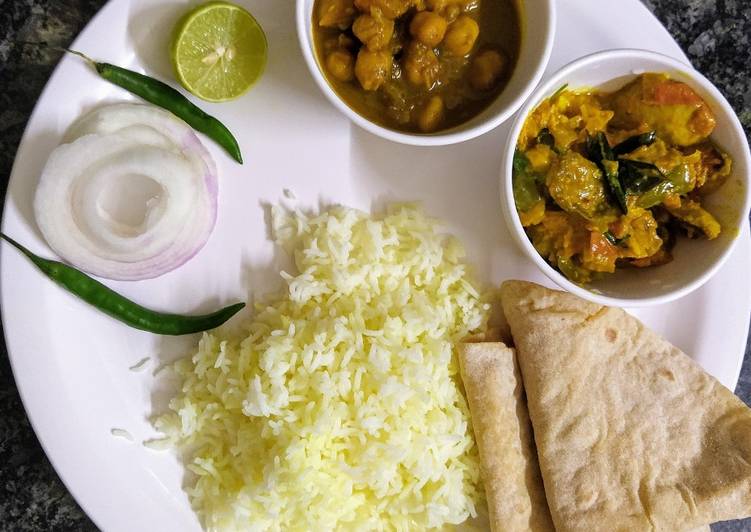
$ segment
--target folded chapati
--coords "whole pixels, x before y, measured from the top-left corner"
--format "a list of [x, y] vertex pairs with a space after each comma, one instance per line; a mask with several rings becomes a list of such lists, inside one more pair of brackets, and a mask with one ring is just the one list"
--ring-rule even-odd
[[686, 355], [620, 309], [603, 307], [568, 294], [513, 280], [502, 285], [502, 303], [516, 345], [550, 511], [557, 531], [673, 531], [697, 528], [709, 522], [751, 516], [751, 410]]
[[554, 530], [546, 501], [520, 375], [513, 351], [500, 342], [485, 343], [467, 343], [459, 345], [459, 357], [461, 372], [470, 408], [473, 426], [479, 450], [482, 474], [488, 502], [489, 518], [492, 532], [545, 532]]

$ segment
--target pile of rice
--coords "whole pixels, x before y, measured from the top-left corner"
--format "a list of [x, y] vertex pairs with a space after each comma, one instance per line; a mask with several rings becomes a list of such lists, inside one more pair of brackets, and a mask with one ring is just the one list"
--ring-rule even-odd
[[170, 403], [170, 412], [157, 420], [157, 425], [188, 457], [188, 467], [196, 476], [187, 493], [207, 529], [296, 530], [414, 530], [459, 523], [474, 515], [481, 493], [479, 464], [469, 422], [468, 408], [460, 390], [452, 344], [485, 324], [488, 309], [468, 279], [462, 249], [456, 240], [439, 235], [433, 222], [414, 205], [396, 205], [380, 218], [339, 206], [315, 217], [273, 209], [274, 239], [294, 256], [298, 275], [281, 272], [289, 288], [270, 302], [256, 305], [256, 313], [240, 337], [228, 337], [217, 332], [204, 334], [194, 355], [175, 364], [183, 389]]

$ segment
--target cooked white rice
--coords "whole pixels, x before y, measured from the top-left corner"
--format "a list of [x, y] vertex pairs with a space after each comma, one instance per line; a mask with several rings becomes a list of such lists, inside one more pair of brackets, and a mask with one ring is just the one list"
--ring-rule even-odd
[[150, 357], [145, 357], [143, 358], [133, 365], [129, 367], [130, 370], [134, 372], [140, 372], [144, 370], [146, 366], [146, 364], [150, 361]]
[[130, 432], [124, 429], [112, 427], [110, 432], [113, 437], [122, 438], [131, 442], [135, 440], [134, 439]]
[[488, 311], [467, 276], [460, 244], [437, 233], [435, 224], [413, 205], [397, 205], [379, 219], [339, 206], [313, 218], [272, 209], [274, 239], [293, 255], [299, 274], [281, 273], [289, 288], [270, 302], [258, 305], [244, 335], [228, 337], [215, 332], [202, 335], [196, 354], [176, 364], [177, 374], [183, 379], [182, 392], [170, 402], [171, 411], [156, 423], [180, 449], [189, 450], [188, 467], [196, 476], [187, 493], [206, 528], [226, 530], [415, 530], [462, 522], [474, 513], [480, 494], [478, 461], [471, 433], [467, 406], [460, 392], [453, 343], [483, 325]]

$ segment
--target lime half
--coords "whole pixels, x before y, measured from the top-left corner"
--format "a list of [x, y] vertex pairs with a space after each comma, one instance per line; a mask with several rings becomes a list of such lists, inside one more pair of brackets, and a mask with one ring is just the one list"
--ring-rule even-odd
[[171, 57], [177, 78], [186, 89], [203, 100], [218, 102], [234, 99], [246, 92], [262, 74], [265, 67], [267, 55], [267, 42], [263, 30], [251, 14], [242, 7], [226, 2], [210, 2], [201, 5], [186, 14], [175, 27], [171, 48]]

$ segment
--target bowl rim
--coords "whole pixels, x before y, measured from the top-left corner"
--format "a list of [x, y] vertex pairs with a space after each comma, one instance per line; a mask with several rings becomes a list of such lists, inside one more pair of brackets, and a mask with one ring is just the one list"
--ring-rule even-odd
[[[663, 65], [668, 69], [680, 71], [692, 82], [700, 86], [710, 95], [713, 104], [717, 104], [730, 119], [732, 134], [740, 139], [742, 154], [734, 154], [743, 158], [747, 169], [751, 169], [751, 156], [747, 138], [735, 111], [721, 92], [708, 79], [689, 64], [661, 53], [635, 48], [624, 48], [596, 52], [574, 60], [557, 71], [534, 91], [516, 116], [507, 137], [500, 177], [500, 187], [501, 205], [505, 221], [515, 240], [525, 253], [547, 277], [562, 288], [584, 299], [606, 306], [648, 307], [670, 302], [687, 295], [704, 285], [720, 269], [737, 245], [740, 235], [731, 239], [715, 262], [696, 278], [661, 295], [629, 298], [610, 296], [598, 293], [574, 283], [552, 267], [539, 253], [530, 242], [519, 219], [513, 197], [512, 178], [513, 155], [518, 137], [529, 113], [550, 93], [555, 90], [574, 72], [591, 64], [616, 61], [624, 59], [648, 59]], [[751, 179], [746, 175], [740, 177], [746, 184], [740, 220], [741, 226], [748, 217], [751, 206]]]
[[551, 56], [556, 32], [557, 18], [556, 0], [541, 0], [547, 8], [549, 23], [545, 36], [542, 54], [535, 65], [531, 76], [521, 92], [500, 112], [490, 116], [482, 122], [470, 128], [458, 131], [430, 134], [404, 133], [381, 126], [367, 119], [349, 107], [330, 86], [321, 72], [315, 56], [313, 44], [309, 38], [308, 29], [311, 14], [305, 6], [313, 6], [315, 0], [296, 0], [296, 30], [300, 47], [309, 71], [320, 89], [329, 101], [359, 127], [375, 135], [398, 143], [417, 146], [441, 146], [465, 142], [488, 132], [505, 122], [525, 103], [540, 82], [547, 67]]

